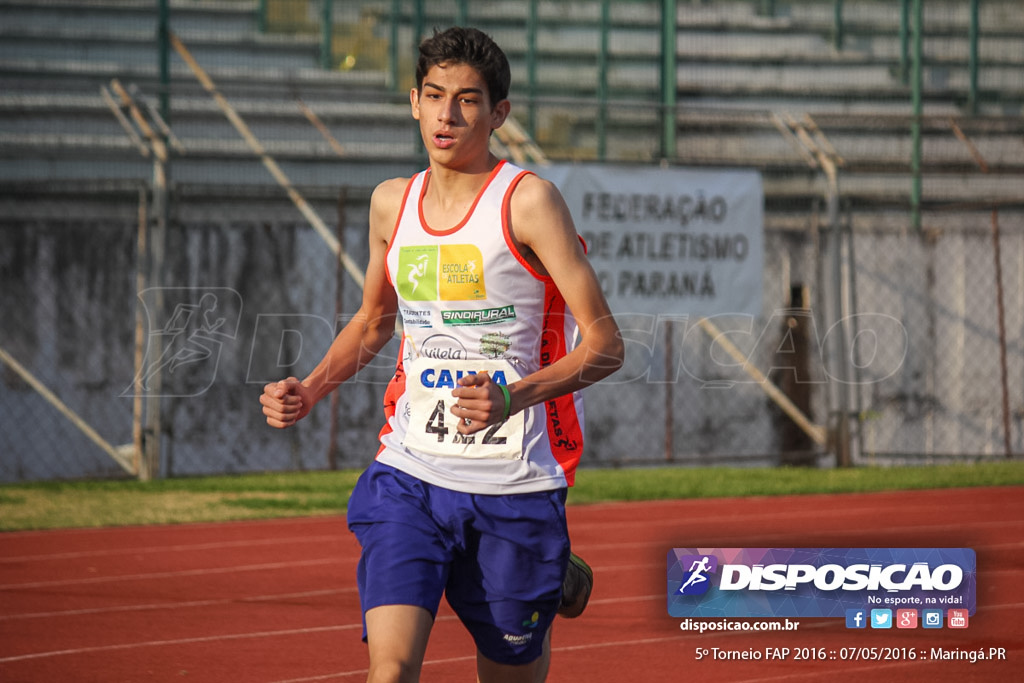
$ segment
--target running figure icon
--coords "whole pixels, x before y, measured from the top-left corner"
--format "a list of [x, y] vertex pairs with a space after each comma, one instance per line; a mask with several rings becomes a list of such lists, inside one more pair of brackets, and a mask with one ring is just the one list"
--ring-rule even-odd
[[679, 592], [684, 593], [688, 587], [708, 581], [706, 573], [710, 571], [709, 562], [710, 558], [704, 555], [699, 561], [695, 560], [688, 570], [690, 574], [686, 581], [680, 587]]

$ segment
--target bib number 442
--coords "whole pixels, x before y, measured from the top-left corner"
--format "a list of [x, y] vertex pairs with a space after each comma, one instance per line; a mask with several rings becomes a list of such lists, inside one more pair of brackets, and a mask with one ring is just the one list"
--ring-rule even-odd
[[[425, 433], [436, 437], [438, 443], [444, 443], [449, 432], [454, 432], [450, 442], [456, 444], [474, 444], [476, 435], [463, 435], [455, 429], [447, 427], [445, 421], [448, 414], [444, 400], [437, 400], [436, 405], [428, 419], [424, 428]], [[504, 445], [507, 441], [506, 437], [496, 435], [506, 421], [501, 421], [489, 427], [484, 433], [481, 440], [481, 445]]]

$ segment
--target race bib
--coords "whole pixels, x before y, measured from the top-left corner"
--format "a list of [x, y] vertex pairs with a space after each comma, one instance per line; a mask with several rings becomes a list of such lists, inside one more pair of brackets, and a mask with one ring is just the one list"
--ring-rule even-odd
[[403, 444], [409, 448], [437, 456], [479, 459], [521, 459], [525, 427], [525, 421], [522, 411], [471, 435], [462, 435], [457, 429], [459, 419], [449, 411], [458, 400], [451, 393], [458, 386], [458, 380], [466, 375], [486, 371], [495, 383], [508, 385], [520, 378], [509, 362], [502, 360], [445, 360], [420, 357], [406, 364], [406, 392], [410, 413], [407, 432]]

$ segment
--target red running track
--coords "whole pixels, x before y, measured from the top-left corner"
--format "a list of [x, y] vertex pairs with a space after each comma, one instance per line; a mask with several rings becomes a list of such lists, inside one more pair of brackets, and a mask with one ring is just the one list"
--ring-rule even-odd
[[[606, 504], [568, 508], [574, 547], [595, 568], [596, 591], [584, 618], [556, 621], [551, 681], [626, 682], [671, 681], [759, 682], [857, 680], [950, 682], [1019, 680], [1024, 667], [1024, 486], [857, 494]], [[7, 683], [174, 681], [269, 683], [364, 680], [367, 662], [354, 579], [358, 548], [341, 517], [255, 522], [0, 534], [0, 681]], [[666, 556], [671, 547], [972, 547], [978, 554], [978, 609], [966, 630], [848, 630], [842, 619], [802, 619], [796, 632], [684, 632], [666, 610]], [[474, 647], [462, 626], [443, 605], [428, 648], [423, 681], [474, 681]], [[972, 651], [1005, 648], [1007, 660], [970, 661], [795, 659], [796, 648], [825, 648], [826, 654], [860, 647]], [[766, 648], [791, 648], [786, 660], [696, 660], [697, 648], [764, 654]]]

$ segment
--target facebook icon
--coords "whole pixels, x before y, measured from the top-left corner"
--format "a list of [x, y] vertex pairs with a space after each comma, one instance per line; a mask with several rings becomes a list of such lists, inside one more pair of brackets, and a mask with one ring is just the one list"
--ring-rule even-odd
[[866, 610], [862, 609], [846, 609], [846, 628], [866, 628], [867, 617], [866, 616]]

